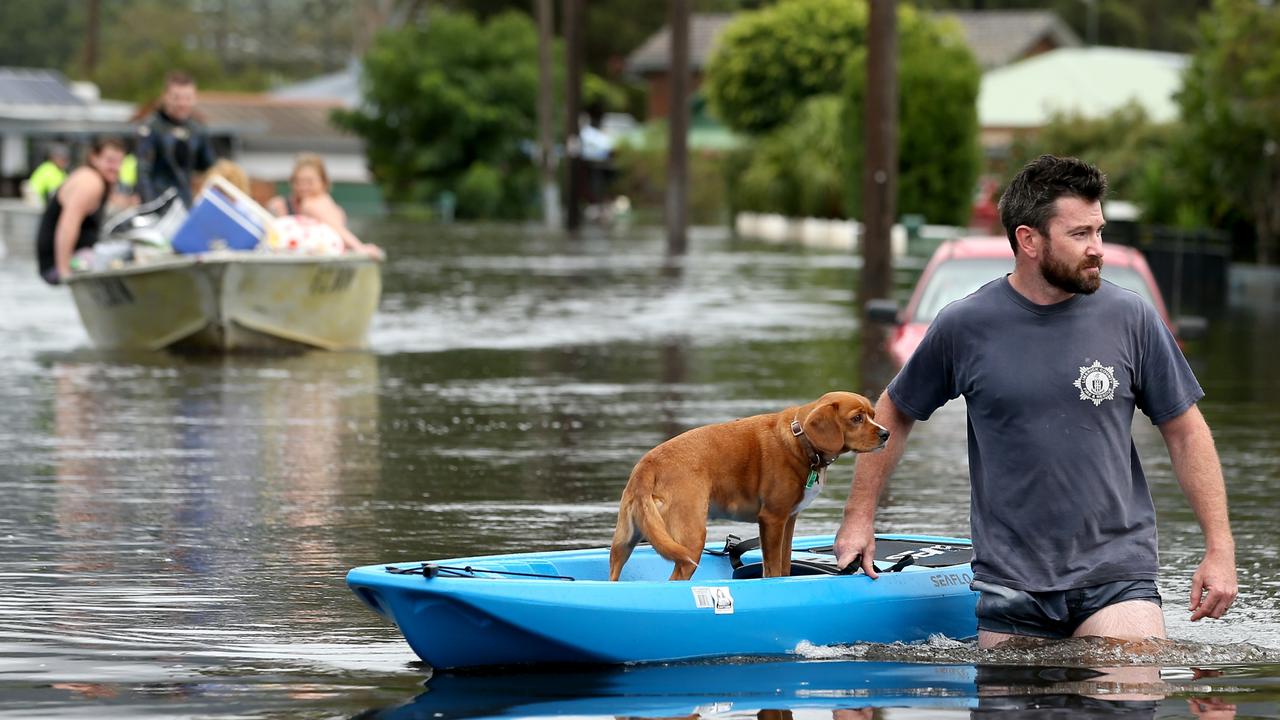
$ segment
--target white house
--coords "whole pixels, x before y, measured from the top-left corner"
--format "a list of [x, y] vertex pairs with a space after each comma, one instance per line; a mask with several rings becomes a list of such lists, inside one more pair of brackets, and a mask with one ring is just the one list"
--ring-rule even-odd
[[1178, 109], [1174, 97], [1182, 86], [1182, 76], [1189, 63], [1189, 55], [1114, 47], [1070, 47], [1057, 49], [986, 72], [982, 78], [978, 107], [983, 146], [989, 150], [1008, 146], [1019, 133], [1034, 131], [1047, 125], [1055, 113], [1066, 113], [1088, 118], [1098, 118], [1109, 114], [1131, 102], [1136, 102], [1154, 122], [1168, 122], [1178, 118]]

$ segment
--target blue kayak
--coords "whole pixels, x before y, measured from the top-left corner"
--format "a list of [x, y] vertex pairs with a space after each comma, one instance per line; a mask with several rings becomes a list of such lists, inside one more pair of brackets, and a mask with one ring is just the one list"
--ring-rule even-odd
[[800, 646], [921, 641], [935, 635], [964, 640], [976, 636], [976, 593], [970, 590], [970, 541], [956, 538], [906, 535], [877, 535], [877, 581], [862, 574], [837, 574], [832, 551], [833, 535], [795, 538], [791, 577], [760, 578], [761, 553], [748, 542], [708, 543], [697, 571], [689, 582], [668, 582], [672, 565], [647, 545], [638, 546], [618, 582], [608, 582], [608, 548], [483, 556], [354, 568], [347, 575], [348, 585], [365, 604], [396, 624], [414, 651], [435, 669], [535, 663], [628, 663], [733, 656], [793, 655]]
[[[824, 718], [831, 720], [837, 710], [891, 708], [880, 717], [910, 717], [908, 707], [919, 717], [969, 717], [969, 711], [978, 707], [978, 669], [973, 665], [786, 659], [779, 661], [726, 661], [598, 667], [572, 669], [558, 668], [556, 672], [450, 673], [431, 677], [424, 692], [406, 702], [367, 714], [380, 720], [420, 720], [428, 718], [521, 718], [544, 717], [573, 718]], [[871, 715], [851, 713], [847, 717], [867, 717]]]

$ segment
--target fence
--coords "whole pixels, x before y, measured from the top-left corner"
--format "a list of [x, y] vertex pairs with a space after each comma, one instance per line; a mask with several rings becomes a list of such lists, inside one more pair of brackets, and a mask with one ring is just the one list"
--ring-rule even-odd
[[1216, 315], [1225, 310], [1228, 300], [1231, 248], [1228, 233], [1207, 228], [1193, 230], [1124, 222], [1108, 223], [1106, 235], [1108, 241], [1136, 247], [1144, 253], [1165, 299], [1170, 315], [1175, 318], [1185, 314]]

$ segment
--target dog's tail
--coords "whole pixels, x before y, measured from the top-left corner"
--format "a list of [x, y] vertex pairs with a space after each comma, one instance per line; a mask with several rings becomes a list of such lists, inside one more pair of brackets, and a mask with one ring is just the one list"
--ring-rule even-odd
[[690, 551], [671, 536], [662, 517], [657, 503], [650, 492], [642, 492], [637, 494], [632, 505], [633, 520], [660, 556], [679, 564], [683, 563], [694, 568], [698, 567], [697, 557], [690, 557]]

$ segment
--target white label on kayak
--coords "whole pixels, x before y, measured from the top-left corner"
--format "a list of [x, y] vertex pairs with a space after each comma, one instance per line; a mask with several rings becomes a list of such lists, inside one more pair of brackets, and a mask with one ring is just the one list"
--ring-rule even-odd
[[714, 608], [715, 614], [733, 614], [733, 600], [729, 587], [692, 587], [696, 608]]
[[947, 552], [961, 548], [954, 546], [942, 544], [937, 544], [929, 546], [916, 548], [910, 550], [904, 551], [885, 557], [884, 560], [889, 561], [896, 561], [901, 559], [908, 555], [914, 556], [914, 558], [919, 559], [945, 554]]

